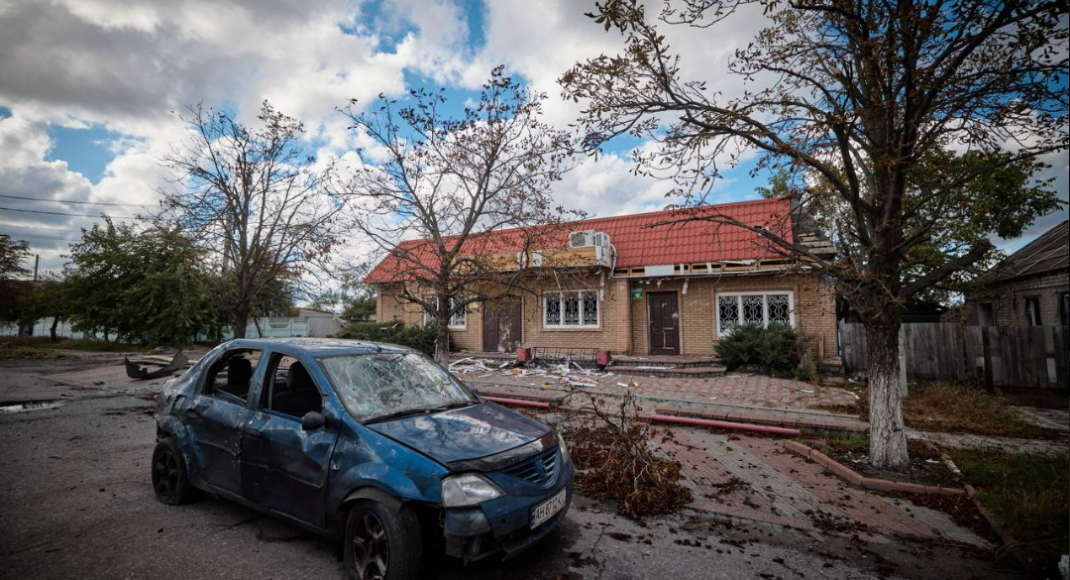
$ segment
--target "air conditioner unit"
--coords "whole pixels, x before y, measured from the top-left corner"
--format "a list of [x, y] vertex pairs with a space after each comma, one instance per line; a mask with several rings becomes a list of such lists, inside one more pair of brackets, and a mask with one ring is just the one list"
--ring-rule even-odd
[[570, 235], [570, 248], [591, 247], [610, 247], [609, 235], [591, 230], [585, 231], [572, 232]]

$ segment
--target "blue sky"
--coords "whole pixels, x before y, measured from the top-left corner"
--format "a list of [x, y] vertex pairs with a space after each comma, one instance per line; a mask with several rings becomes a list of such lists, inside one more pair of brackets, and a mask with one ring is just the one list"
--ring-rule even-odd
[[[104, 209], [121, 216], [155, 205], [168, 176], [159, 160], [186, 137], [173, 111], [197, 102], [229, 108], [250, 121], [261, 100], [269, 98], [277, 108], [304, 121], [310, 130], [309, 147], [321, 155], [336, 155], [361, 145], [336, 109], [352, 97], [368, 104], [380, 93], [403, 97], [409, 89], [446, 87], [446, 95], [458, 112], [498, 63], [533, 90], [548, 93], [545, 120], [563, 128], [576, 119], [582, 106], [562, 100], [556, 79], [578, 60], [620, 51], [620, 38], [582, 16], [593, 9], [593, 2], [570, 0], [218, 0], [212, 18], [203, 18], [203, 6], [195, 0], [55, 0], [49, 3], [14, 0], [0, 17], [0, 121], [0, 194], [88, 202], [82, 204], [4, 199], [1, 207], [95, 214]], [[597, 162], [587, 159], [553, 190], [559, 203], [598, 216], [658, 209], [668, 203], [664, 181], [634, 176], [628, 152], [641, 141], [620, 138]], [[732, 50], [747, 43], [766, 22], [759, 11], [741, 15], [735, 27], [719, 30], [716, 44], [700, 32], [684, 32], [670, 42], [687, 56], [684, 73], [704, 80], [729, 97], [742, 91], [742, 84], [725, 70]], [[37, 236], [30, 240], [48, 268], [58, 269], [68, 239], [97, 219], [0, 211], [0, 231]], [[755, 159], [749, 157], [738, 168], [726, 170], [710, 201], [752, 200], [769, 175], [749, 176]], [[1052, 172], [1065, 199], [1068, 186], [1066, 159], [1058, 159]], [[1065, 213], [1043, 219], [1015, 247], [1064, 217]], [[96, 206], [91, 203], [128, 204], [132, 207]]]

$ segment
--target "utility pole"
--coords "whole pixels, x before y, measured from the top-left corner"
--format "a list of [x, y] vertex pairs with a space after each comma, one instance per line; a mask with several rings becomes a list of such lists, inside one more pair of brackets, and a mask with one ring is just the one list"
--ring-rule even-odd
[[35, 254], [35, 264], [34, 269], [33, 282], [36, 284], [38, 280], [39, 256], [39, 254]]

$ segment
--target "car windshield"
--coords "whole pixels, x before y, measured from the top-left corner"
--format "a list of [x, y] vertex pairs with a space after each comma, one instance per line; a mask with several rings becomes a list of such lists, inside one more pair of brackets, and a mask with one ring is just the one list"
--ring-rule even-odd
[[347, 408], [358, 420], [365, 422], [435, 410], [441, 410], [474, 404], [478, 401], [448, 373], [425, 357], [417, 354], [366, 354], [320, 358], [335, 390], [344, 401]]

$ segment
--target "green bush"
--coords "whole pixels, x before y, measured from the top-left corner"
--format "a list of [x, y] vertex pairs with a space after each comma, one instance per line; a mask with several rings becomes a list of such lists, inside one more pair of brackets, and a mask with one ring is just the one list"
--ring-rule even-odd
[[781, 324], [772, 324], [767, 327], [756, 325], [744, 325], [736, 327], [730, 335], [717, 342], [714, 348], [725, 366], [731, 371], [741, 367], [756, 366], [763, 372], [777, 376], [793, 376], [801, 370], [805, 373], [802, 354], [796, 334], [789, 326]]
[[349, 324], [341, 331], [335, 335], [336, 338], [361, 340], [394, 344], [409, 347], [420, 351], [430, 356], [434, 356], [435, 346], [436, 330], [433, 325], [421, 326], [406, 326], [402, 321], [380, 323], [370, 322], [353, 322]]

